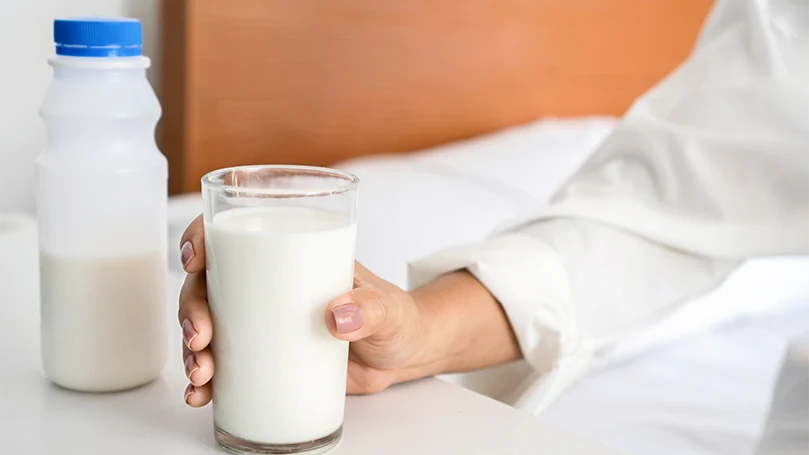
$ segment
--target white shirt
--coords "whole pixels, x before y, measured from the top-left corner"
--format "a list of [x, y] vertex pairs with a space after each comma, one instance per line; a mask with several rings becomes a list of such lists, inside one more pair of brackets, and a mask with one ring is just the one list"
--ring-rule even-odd
[[515, 405], [538, 413], [588, 368], [600, 353], [628, 335], [659, 321], [676, 308], [718, 286], [744, 258], [809, 252], [809, 3], [805, 0], [718, 0], [690, 57], [673, 73], [635, 102], [618, 126], [582, 168], [560, 189], [550, 204], [509, 223], [490, 238], [479, 243], [447, 250], [410, 265], [410, 286], [418, 286], [452, 270], [467, 269], [489, 289], [505, 309], [524, 356], [535, 372]]

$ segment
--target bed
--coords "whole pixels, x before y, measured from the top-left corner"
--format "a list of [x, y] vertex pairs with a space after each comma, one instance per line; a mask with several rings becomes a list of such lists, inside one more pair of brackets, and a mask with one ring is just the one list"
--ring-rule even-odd
[[[297, 163], [333, 166], [356, 173], [361, 179], [357, 258], [385, 279], [405, 287], [407, 263], [437, 250], [483, 238], [503, 221], [549, 199], [554, 190], [594, 151], [632, 101], [684, 59], [712, 2], [698, 0], [652, 2], [624, 0], [438, 2], [362, 1], [313, 2], [238, 0], [226, 3], [202, 0], [165, 2], [162, 148], [169, 158], [171, 171], [170, 236], [176, 244], [186, 224], [201, 211], [197, 184], [202, 173], [223, 166], [251, 163]], [[738, 269], [723, 286], [678, 311], [657, 326], [624, 340], [602, 364], [538, 416], [631, 455], [662, 454], [750, 454], [764, 429], [772, 392], [788, 342], [806, 337], [809, 324], [809, 260], [803, 256], [750, 261]], [[443, 378], [509, 403], [517, 378], [527, 367], [519, 362], [471, 375], [449, 375]], [[179, 274], [177, 251], [171, 264]]]

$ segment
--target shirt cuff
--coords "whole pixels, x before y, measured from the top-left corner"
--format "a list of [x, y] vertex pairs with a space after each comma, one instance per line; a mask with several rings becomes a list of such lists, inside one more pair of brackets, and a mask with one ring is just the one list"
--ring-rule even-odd
[[569, 350], [567, 340], [560, 338], [575, 335], [575, 322], [571, 313], [569, 281], [561, 257], [551, 246], [534, 236], [518, 233], [510, 233], [491, 238], [479, 243], [447, 249], [427, 258], [410, 264], [408, 276], [410, 289], [421, 286], [444, 274], [465, 269], [478, 279], [500, 303], [505, 311], [517, 339], [525, 360], [540, 372], [547, 372], [553, 367], [555, 360]]

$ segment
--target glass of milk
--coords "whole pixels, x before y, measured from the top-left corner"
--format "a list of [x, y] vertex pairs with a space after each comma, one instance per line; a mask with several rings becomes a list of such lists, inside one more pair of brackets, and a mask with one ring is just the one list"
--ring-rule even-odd
[[263, 454], [322, 453], [336, 445], [341, 437], [344, 414], [348, 343], [331, 337], [325, 322], [326, 307], [331, 300], [352, 289], [355, 252], [357, 177], [347, 173], [320, 167], [263, 165], [229, 168], [211, 172], [202, 178], [206, 245], [208, 297], [214, 325], [212, 348], [215, 360], [213, 395], [215, 437], [223, 447], [235, 453]]

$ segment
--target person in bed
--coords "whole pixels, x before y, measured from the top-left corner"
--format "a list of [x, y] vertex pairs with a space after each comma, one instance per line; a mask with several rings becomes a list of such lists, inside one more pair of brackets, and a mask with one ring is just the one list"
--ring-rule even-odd
[[[410, 266], [410, 292], [397, 288], [357, 263], [354, 290], [333, 300], [324, 316], [333, 336], [351, 342], [347, 393], [360, 394], [379, 392], [392, 384], [446, 372], [469, 371], [523, 358], [535, 369], [522, 400], [540, 410], [586, 369], [599, 353], [630, 332], [656, 322], [679, 305], [716, 287], [743, 259], [760, 256], [809, 253], [809, 2], [802, 0], [718, 0], [691, 55], [683, 65], [638, 100], [587, 163], [557, 193], [550, 204], [515, 220], [485, 241], [440, 252]], [[181, 250], [187, 277], [180, 298], [179, 318], [193, 366], [185, 401], [196, 408], [210, 402], [214, 362], [208, 346], [212, 338], [212, 324], [205, 297], [205, 254], [202, 222], [198, 218], [184, 234]]]

